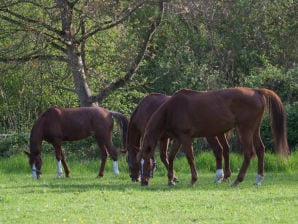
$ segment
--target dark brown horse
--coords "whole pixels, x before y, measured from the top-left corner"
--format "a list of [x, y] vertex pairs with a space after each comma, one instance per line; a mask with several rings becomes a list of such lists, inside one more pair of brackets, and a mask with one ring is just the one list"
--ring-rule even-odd
[[[260, 136], [260, 127], [265, 108], [268, 107], [271, 116], [272, 130], [276, 145], [276, 152], [287, 156], [289, 152], [287, 141], [286, 126], [286, 115], [281, 101], [278, 95], [272, 91], [267, 89], [253, 89], [240, 87], [215, 91], [199, 92], [191, 90], [182, 89], [175, 94], [156, 111], [151, 117], [147, 125], [138, 159], [144, 158], [144, 165], [143, 169], [147, 172], [151, 170], [151, 163], [150, 159], [154, 151], [158, 139], [165, 133], [176, 139], [181, 143], [188, 160], [191, 169], [192, 177], [191, 183], [194, 185], [198, 178], [197, 172], [194, 163], [194, 158], [192, 146], [192, 138], [206, 136], [216, 136], [235, 128], [237, 132], [242, 148], [243, 146], [244, 159], [238, 175], [232, 186], [236, 186], [243, 181], [246, 172], [252, 158], [256, 153], [258, 160], [258, 175], [255, 184], [260, 184], [263, 179], [264, 173], [264, 156], [265, 148]], [[141, 180], [142, 185], [148, 185], [150, 176], [144, 175]]]
[[[132, 181], [139, 181], [140, 169], [141, 169], [140, 164], [137, 160], [137, 155], [140, 150], [141, 139], [145, 131], [146, 125], [153, 113], [164, 103], [168, 101], [172, 97], [161, 94], [156, 93], [152, 93], [147, 96], [140, 101], [138, 105], [133, 112], [131, 116], [128, 128], [127, 135], [127, 159], [129, 167], [130, 176], [132, 179]], [[217, 137], [208, 137], [207, 140], [213, 150], [214, 154], [216, 158], [216, 164], [217, 170], [215, 180], [217, 182], [227, 179], [231, 176], [231, 172], [229, 162], [229, 146], [226, 140], [225, 135], [221, 135]], [[169, 171], [173, 170], [173, 162], [179, 149], [181, 145], [178, 141], [174, 141], [172, 148], [168, 159], [167, 150], [169, 142], [169, 136], [165, 133], [159, 137], [160, 153], [160, 157], [167, 170]], [[175, 180], [174, 173], [171, 173], [169, 179], [169, 184], [171, 185], [175, 184]], [[222, 155], [224, 155], [225, 163], [225, 170], [223, 173], [222, 166]]]
[[57, 177], [60, 177], [62, 173], [61, 161], [67, 178], [71, 174], [65, 159], [64, 154], [61, 148], [61, 143], [64, 141], [76, 141], [93, 135], [101, 151], [101, 164], [98, 176], [104, 176], [104, 169], [108, 154], [110, 155], [113, 161], [114, 171], [117, 175], [118, 171], [117, 158], [117, 153], [112, 144], [112, 132], [114, 123], [112, 117], [116, 118], [122, 128], [123, 136], [123, 146], [126, 142], [126, 134], [128, 122], [127, 118], [123, 115], [117, 112], [110, 111], [101, 107], [60, 108], [56, 106], [52, 106], [43, 113], [37, 120], [33, 126], [30, 136], [30, 152], [25, 153], [29, 156], [29, 163], [32, 169], [33, 177], [40, 178], [42, 164], [41, 153], [42, 140], [44, 140], [50, 143], [54, 146], [55, 150], [58, 168]]

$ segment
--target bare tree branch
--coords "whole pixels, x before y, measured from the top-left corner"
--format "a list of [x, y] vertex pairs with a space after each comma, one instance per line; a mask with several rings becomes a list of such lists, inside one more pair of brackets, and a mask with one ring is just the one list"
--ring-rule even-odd
[[[39, 26], [44, 28], [49, 31], [53, 32], [59, 36], [62, 36], [62, 32], [60, 30], [56, 29], [49, 25], [39, 20], [35, 20], [21, 15], [7, 9], [0, 9], [0, 11], [2, 11], [11, 15], [29, 24], [31, 24], [35, 26]], [[25, 23], [20, 23], [21, 22], [17, 23], [20, 25], [21, 24], [24, 26], [25, 26]]]
[[0, 57], [0, 61], [3, 62], [7, 63], [14, 62], [25, 62], [38, 59], [39, 60], [51, 60], [62, 61], [67, 62], [67, 59], [65, 57], [56, 55], [27, 55], [23, 57], [14, 57], [10, 58]]
[[139, 68], [140, 63], [143, 59], [147, 49], [152, 39], [154, 33], [161, 22], [164, 10], [164, 6], [163, 2], [160, 2], [159, 5], [160, 9], [160, 13], [159, 15], [152, 23], [149, 30], [148, 30], [143, 44], [138, 55], [136, 57], [133, 64], [131, 66], [129, 70], [127, 71], [125, 76], [117, 81], [112, 83], [108, 86], [100, 91], [98, 95], [91, 98], [92, 103], [99, 102], [99, 103], [113, 91], [123, 86], [128, 83], [131, 79], [132, 77]]
[[115, 26], [116, 26], [121, 23], [129, 17], [129, 16], [143, 5], [147, 2], [146, 1], [142, 1], [136, 5], [132, 8], [127, 8], [124, 12], [120, 13], [123, 15], [116, 16], [119, 18], [113, 21], [106, 21], [101, 24], [103, 25], [97, 25], [95, 29], [84, 34], [78, 41], [80, 44], [80, 42], [89, 38], [95, 34], [100, 31], [106, 30]]
[[42, 34], [42, 35], [47, 37], [47, 39], [53, 47], [65, 53], [66, 49], [54, 42], [53, 40], [55, 40], [59, 42], [64, 44], [64, 41], [55, 36], [45, 32], [43, 32], [32, 27], [29, 28], [25, 26], [27, 25], [21, 21], [18, 21], [8, 17], [0, 14], [0, 18], [13, 24], [24, 29], [24, 32], [30, 30], [30, 31], [34, 31], [36, 33]]

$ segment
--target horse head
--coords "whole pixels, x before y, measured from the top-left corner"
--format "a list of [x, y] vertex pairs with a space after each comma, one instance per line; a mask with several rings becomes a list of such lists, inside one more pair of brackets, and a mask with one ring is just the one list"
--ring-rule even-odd
[[41, 175], [41, 171], [42, 161], [40, 153], [38, 154], [34, 154], [29, 151], [28, 153], [28, 151], [24, 151], [24, 153], [28, 156], [29, 160], [29, 164], [31, 168], [32, 172], [32, 177], [38, 179], [39, 179], [40, 175]]
[[142, 186], [146, 186], [149, 185], [149, 181], [152, 176], [154, 167], [153, 164], [153, 159], [155, 144], [151, 144], [154, 142], [148, 141], [143, 141], [142, 144], [141, 149], [137, 156], [137, 160], [141, 162], [141, 184]]
[[143, 156], [143, 159], [141, 159], [141, 170], [142, 168], [141, 175], [141, 185], [144, 186], [148, 186], [149, 184], [150, 178], [152, 177], [153, 171], [153, 161], [152, 157], [148, 156]]
[[137, 182], [139, 181], [140, 177], [140, 168], [141, 168], [140, 164], [140, 160], [138, 157], [139, 148], [137, 147], [129, 147], [126, 154], [126, 159], [128, 164], [129, 170], [129, 174], [132, 181]]

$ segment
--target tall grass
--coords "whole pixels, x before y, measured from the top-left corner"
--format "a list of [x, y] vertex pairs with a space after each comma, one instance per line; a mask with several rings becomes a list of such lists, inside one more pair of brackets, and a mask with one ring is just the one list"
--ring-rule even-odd
[[[265, 172], [288, 172], [290, 173], [298, 170], [298, 152], [295, 150], [287, 160], [280, 158], [274, 154], [266, 153], [264, 162]], [[7, 173], [13, 173], [15, 172], [26, 173], [30, 172], [27, 156], [21, 153], [1, 160], [0, 172]], [[84, 157], [81, 159], [73, 156], [67, 161], [73, 165], [70, 166], [71, 172], [92, 172], [96, 175], [98, 174], [100, 163], [101, 163], [100, 158], [94, 158], [89, 160]], [[196, 155], [195, 161], [198, 172], [214, 172], [216, 168], [215, 158], [211, 151], [205, 151]], [[49, 172], [54, 173], [56, 170], [56, 161], [54, 153], [47, 153], [42, 156], [43, 162], [43, 166], [42, 168], [43, 172]], [[184, 156], [179, 156], [174, 162], [174, 167], [176, 172], [186, 173], [189, 172], [189, 166], [187, 160]], [[243, 159], [242, 155], [231, 153], [230, 156], [230, 165], [233, 173], [237, 173], [241, 167]], [[124, 155], [119, 155], [119, 169], [127, 173], [128, 169]], [[158, 164], [158, 174], [162, 175], [166, 175], [166, 171], [158, 155], [156, 157]], [[249, 167], [249, 172], [257, 172], [257, 158], [254, 158]], [[110, 172], [112, 169], [112, 162], [106, 162], [106, 172]]]

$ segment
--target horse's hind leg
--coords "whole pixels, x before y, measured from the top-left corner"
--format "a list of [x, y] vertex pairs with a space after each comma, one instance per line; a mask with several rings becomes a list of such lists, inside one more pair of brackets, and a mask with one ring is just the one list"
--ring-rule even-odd
[[264, 178], [264, 161], [265, 147], [261, 139], [259, 129], [258, 130], [254, 136], [254, 144], [258, 160], [258, 173], [256, 179], [254, 183], [256, 185], [260, 185], [262, 181]]
[[108, 152], [110, 156], [113, 161], [113, 170], [114, 174], [118, 174], [117, 175], [119, 174], [118, 163], [117, 159], [118, 155], [117, 157], [117, 152], [115, 148], [112, 146], [111, 142], [109, 142], [105, 144]]
[[101, 157], [101, 163], [98, 175], [98, 177], [103, 177], [104, 175], [104, 170], [108, 154], [106, 148], [102, 143], [98, 142], [98, 145], [100, 149]]
[[209, 144], [213, 151], [214, 155], [216, 159], [216, 172], [215, 183], [220, 183], [222, 182], [224, 178], [224, 174], [222, 166], [222, 163], [223, 149], [217, 137], [206, 137], [207, 140]]
[[227, 141], [225, 134], [217, 136], [217, 137], [223, 149], [224, 165], [224, 181], [229, 181], [229, 179], [231, 176], [230, 162], [229, 155], [230, 147]]
[[57, 178], [60, 178], [62, 174], [62, 170], [61, 163], [62, 161], [62, 163], [66, 177], [69, 177], [70, 173], [70, 171], [66, 162], [65, 156], [61, 147], [61, 143], [59, 142], [55, 142], [54, 144], [53, 142], [54, 149], [55, 147], [55, 151], [57, 162]]
[[253, 138], [253, 134], [250, 128], [248, 127], [246, 127], [239, 131], [239, 136], [241, 145], [243, 146], [243, 150], [244, 156], [243, 162], [238, 175], [232, 186], [236, 186], [241, 182], [243, 181], [245, 176], [246, 172], [251, 160], [255, 153], [254, 154]]
[[[100, 171], [99, 173], [103, 175], [105, 164], [107, 159], [107, 155], [111, 155], [110, 156], [113, 161], [113, 169], [115, 174], [119, 174], [117, 157], [117, 153], [115, 149], [112, 145], [111, 140], [112, 132], [109, 137], [107, 137], [103, 140], [104, 139], [97, 138], [98, 140], [97, 139], [98, 144], [101, 149], [102, 157], [102, 162], [101, 166]], [[99, 176], [101, 176], [100, 174]]]

